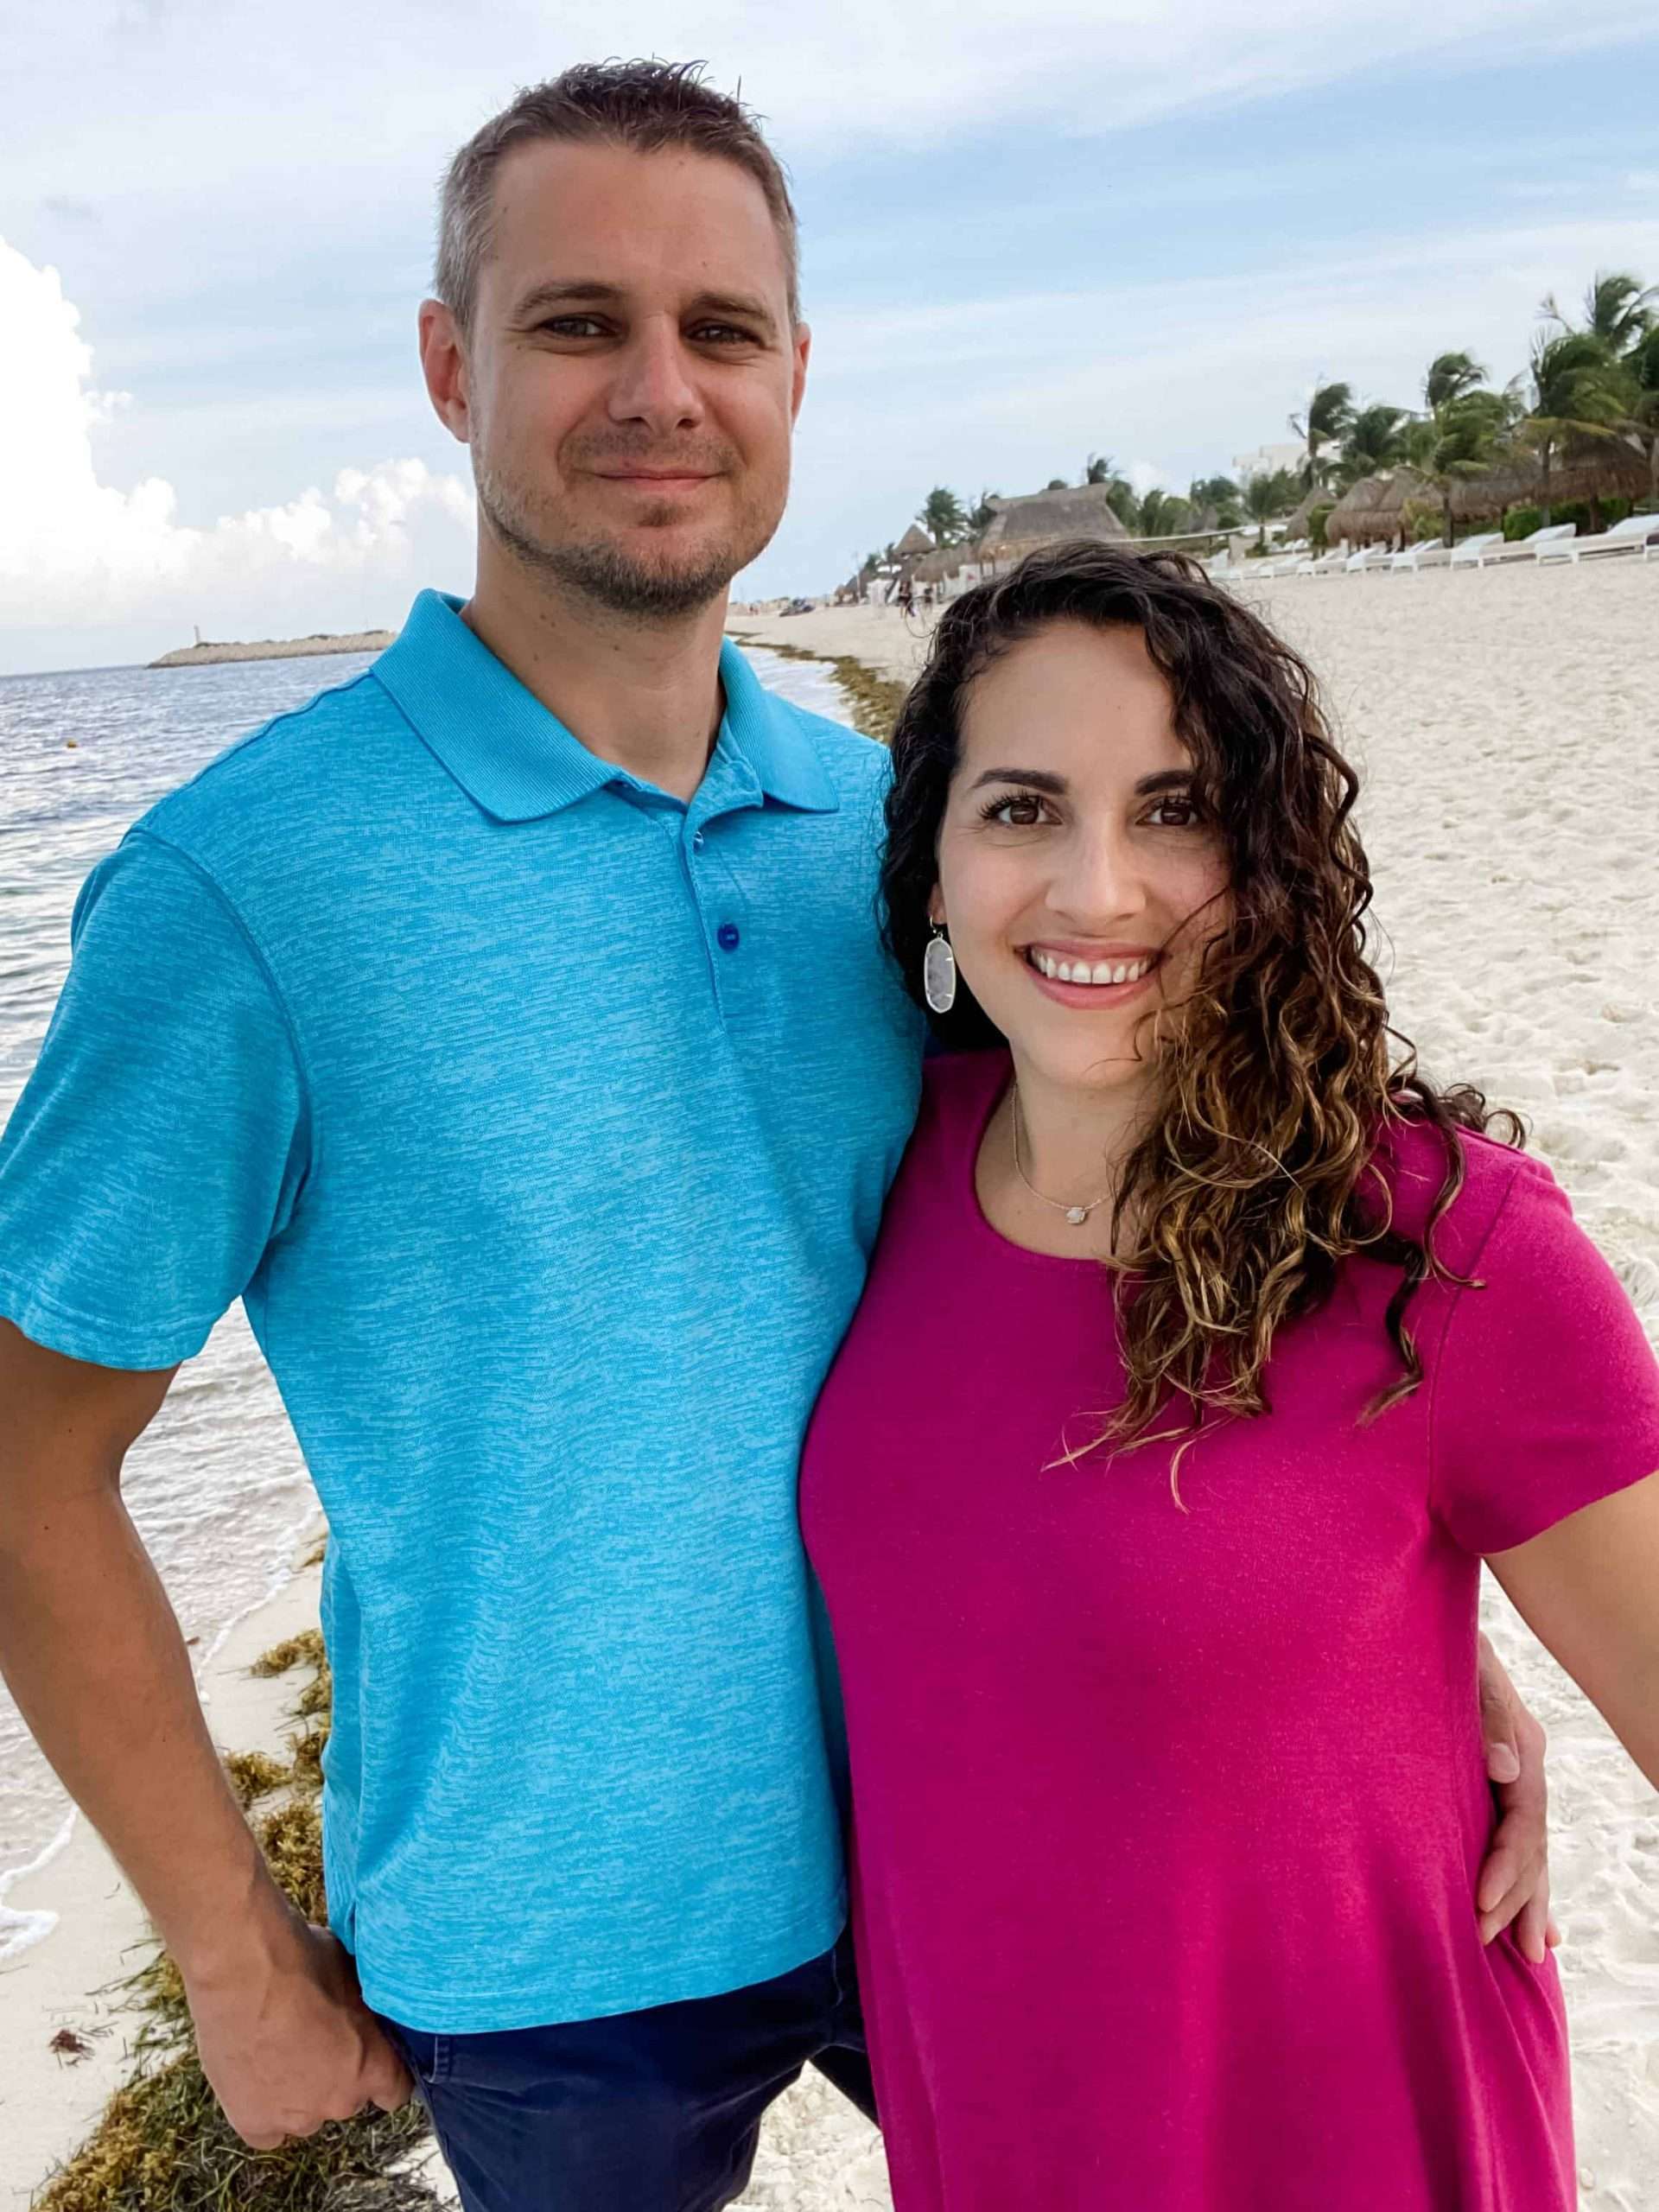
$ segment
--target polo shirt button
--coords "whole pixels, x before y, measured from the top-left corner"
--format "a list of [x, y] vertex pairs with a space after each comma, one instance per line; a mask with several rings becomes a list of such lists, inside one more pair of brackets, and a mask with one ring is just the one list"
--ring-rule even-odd
[[695, 849], [702, 849], [705, 842], [705, 836], [703, 830], [700, 829], [694, 832], [692, 842]]
[[741, 942], [741, 933], [736, 925], [728, 922], [720, 925], [717, 933], [717, 941], [721, 947], [728, 951], [736, 950]]

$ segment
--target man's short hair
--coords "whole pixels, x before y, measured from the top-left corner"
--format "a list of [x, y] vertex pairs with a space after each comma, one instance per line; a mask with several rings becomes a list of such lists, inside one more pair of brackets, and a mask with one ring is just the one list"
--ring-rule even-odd
[[504, 155], [520, 143], [544, 141], [622, 146], [644, 153], [680, 148], [737, 163], [756, 179], [766, 200], [784, 251], [791, 321], [799, 322], [798, 222], [782, 168], [747, 107], [699, 81], [705, 64], [636, 60], [575, 65], [547, 82], [521, 89], [511, 104], [480, 129], [453, 158], [442, 188], [435, 290], [465, 335], [470, 333], [480, 270], [490, 251], [496, 169]]

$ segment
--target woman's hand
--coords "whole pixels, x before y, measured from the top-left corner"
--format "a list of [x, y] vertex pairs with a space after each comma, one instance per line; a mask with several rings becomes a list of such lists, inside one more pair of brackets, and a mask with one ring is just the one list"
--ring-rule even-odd
[[1478, 1881], [1476, 1897], [1482, 1941], [1488, 1944], [1513, 1921], [1516, 1942], [1529, 1960], [1541, 1964], [1548, 1948], [1560, 1943], [1560, 1934], [1549, 1913], [1547, 1815], [1548, 1795], [1544, 1765], [1545, 1732], [1521, 1699], [1484, 1633], [1479, 1636], [1479, 1699], [1487, 1767], [1501, 1814]]

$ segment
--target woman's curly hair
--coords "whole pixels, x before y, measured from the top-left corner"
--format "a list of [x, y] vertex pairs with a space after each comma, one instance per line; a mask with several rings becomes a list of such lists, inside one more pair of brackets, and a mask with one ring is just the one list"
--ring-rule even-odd
[[[895, 727], [880, 890], [883, 935], [918, 1001], [938, 847], [968, 690], [995, 658], [1056, 621], [1136, 628], [1172, 693], [1174, 727], [1195, 763], [1194, 803], [1219, 832], [1229, 858], [1233, 917], [1205, 946], [1191, 998], [1147, 1015], [1160, 1039], [1158, 1109], [1123, 1166], [1111, 1228], [1139, 1198], [1142, 1241], [1113, 1284], [1128, 1392], [1071, 1461], [1109, 1442], [1124, 1450], [1185, 1433], [1171, 1476], [1211, 1410], [1221, 1416], [1269, 1411], [1262, 1376], [1277, 1328], [1330, 1299], [1344, 1257], [1362, 1249], [1402, 1271], [1385, 1320], [1405, 1372], [1363, 1409], [1366, 1423], [1418, 1389], [1423, 1369], [1403, 1313], [1427, 1274], [1465, 1286], [1427, 1248], [1465, 1179], [1457, 1127], [1481, 1131], [1500, 1118], [1523, 1147], [1525, 1124], [1466, 1084], [1440, 1091], [1417, 1073], [1414, 1048], [1391, 1073], [1385, 994], [1365, 955], [1370, 870], [1350, 819], [1360, 780], [1331, 740], [1308, 666], [1255, 614], [1212, 582], [1190, 556], [1078, 540], [1045, 548], [948, 604]], [[1375, 1211], [1361, 1185], [1388, 1121], [1431, 1122], [1441, 1134], [1447, 1168], [1421, 1243], [1395, 1227], [1385, 1178]], [[1004, 1042], [962, 982], [952, 1010], [928, 1016], [942, 1042], [963, 1047]], [[1191, 1410], [1179, 1427], [1146, 1433], [1166, 1392]]]

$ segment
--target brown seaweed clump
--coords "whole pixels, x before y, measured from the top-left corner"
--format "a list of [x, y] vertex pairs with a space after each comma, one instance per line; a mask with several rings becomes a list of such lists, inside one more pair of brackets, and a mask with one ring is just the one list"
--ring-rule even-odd
[[777, 643], [735, 629], [732, 634], [738, 640], [783, 658], [817, 661], [832, 670], [835, 677], [848, 698], [856, 728], [865, 735], [887, 744], [908, 686], [902, 682], [881, 676], [852, 656], [826, 656], [789, 643]]
[[[41, 2187], [35, 2212], [421, 2212], [442, 2202], [426, 2184], [395, 2170], [430, 2133], [424, 2109], [416, 2101], [391, 2113], [372, 2110], [271, 2151], [252, 2151], [230, 2127], [198, 2063], [182, 1978], [165, 1948], [154, 1938], [155, 1955], [133, 1974], [108, 1986], [130, 1992], [129, 2004], [143, 2018], [134, 2039], [136, 2075], [111, 2097], [87, 2143]], [[283, 1891], [314, 1922], [326, 1920], [321, 1834], [321, 1758], [330, 1726], [331, 1682], [320, 1632], [311, 1629], [265, 1652], [250, 1671], [270, 1676], [302, 1665], [310, 1670], [289, 1711], [301, 1727], [288, 1738], [288, 1764], [263, 1752], [231, 1753], [225, 1768], [243, 1809], [283, 1793], [254, 1828], [267, 1861]]]

